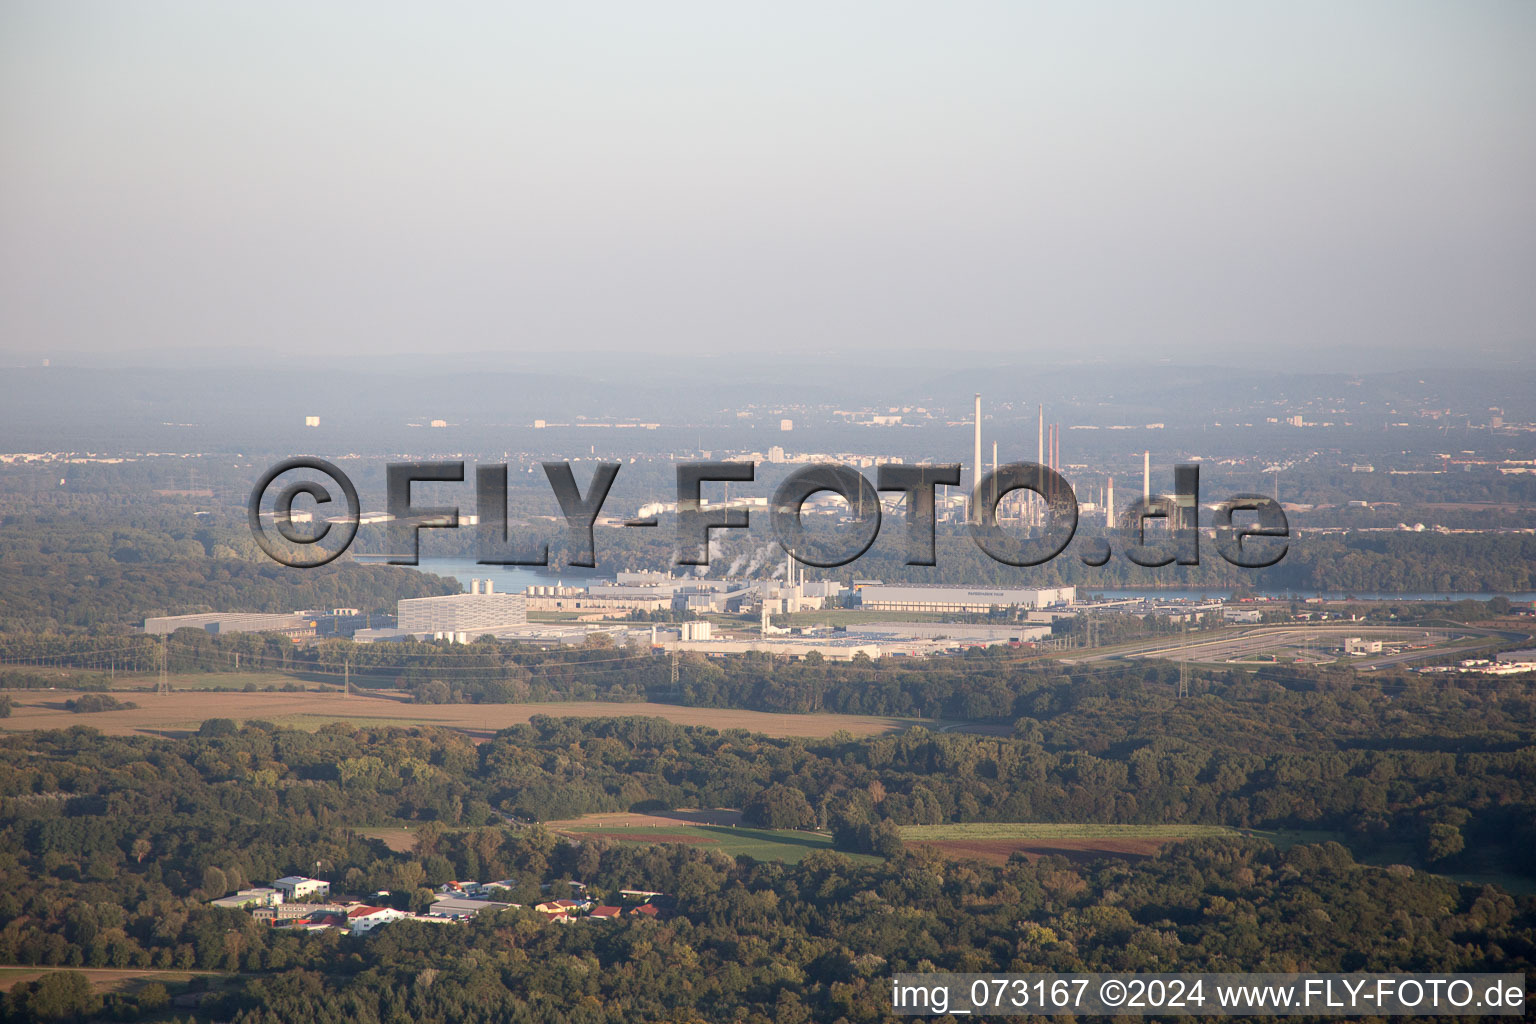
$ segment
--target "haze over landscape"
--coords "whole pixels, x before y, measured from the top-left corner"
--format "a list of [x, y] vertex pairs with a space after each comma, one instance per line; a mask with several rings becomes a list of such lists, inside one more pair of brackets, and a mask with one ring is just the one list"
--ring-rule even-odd
[[1351, 373], [1409, 359], [1428, 366], [1529, 362], [1536, 319], [1536, 9], [1522, 3], [1188, 4], [1174, 9], [977, 3], [962, 9], [793, 3], [754, 13], [703, 3], [469, 7], [447, 16], [395, 5], [271, 3], [238, 10], [180, 1], [146, 6], [14, 3], [0, 21], [0, 361], [129, 365], [145, 360], [300, 365], [334, 374], [388, 355], [437, 364], [447, 353], [501, 353], [556, 367], [566, 352], [652, 353], [660, 359], [724, 352], [859, 358], [993, 353], [1049, 363], [1121, 359], [1290, 367], [1317, 358]]

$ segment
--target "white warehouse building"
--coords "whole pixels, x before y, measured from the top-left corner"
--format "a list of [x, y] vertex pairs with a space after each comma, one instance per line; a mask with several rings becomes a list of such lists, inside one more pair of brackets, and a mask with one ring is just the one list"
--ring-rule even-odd
[[994, 588], [947, 586], [900, 586], [880, 584], [865, 584], [857, 587], [862, 607], [879, 611], [984, 613], [993, 608], [1011, 608], [1035, 609], [1056, 605], [1071, 604], [1075, 599], [1075, 586], [1049, 588]]
[[481, 580], [472, 580], [470, 593], [400, 600], [397, 604], [397, 629], [406, 633], [467, 633], [473, 636], [499, 627], [527, 624], [527, 600], [524, 595], [494, 593], [492, 581], [486, 580], [482, 591]]
[[328, 882], [303, 876], [286, 876], [273, 882], [272, 887], [282, 894], [283, 900], [287, 902], [301, 902], [315, 898], [323, 899], [329, 896], [330, 886]]

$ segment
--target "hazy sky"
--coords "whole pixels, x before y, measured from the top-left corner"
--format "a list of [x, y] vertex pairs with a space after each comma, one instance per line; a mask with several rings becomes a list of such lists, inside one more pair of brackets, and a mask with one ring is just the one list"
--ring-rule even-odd
[[466, 6], [284, 3], [6, 3], [0, 7], [0, 355], [11, 361], [84, 350], [255, 348], [327, 355], [485, 350], [646, 349], [668, 354], [748, 347], [793, 353], [994, 350], [1016, 359], [1143, 355], [1222, 361], [1382, 360], [1390, 352], [1474, 362], [1536, 352], [1536, 3], [1515, 2], [1037, 5], [1021, 3], [575, 3]]

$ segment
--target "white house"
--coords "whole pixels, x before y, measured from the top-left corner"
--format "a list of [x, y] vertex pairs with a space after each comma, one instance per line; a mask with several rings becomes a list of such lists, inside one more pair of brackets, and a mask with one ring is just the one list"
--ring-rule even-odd
[[406, 917], [404, 913], [393, 908], [361, 905], [351, 909], [347, 916], [349, 933], [355, 935], [366, 934], [380, 925]]

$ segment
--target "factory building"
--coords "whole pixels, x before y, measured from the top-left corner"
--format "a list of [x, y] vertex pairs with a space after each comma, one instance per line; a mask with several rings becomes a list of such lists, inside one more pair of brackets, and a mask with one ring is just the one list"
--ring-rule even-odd
[[293, 639], [313, 638], [316, 634], [316, 619], [300, 614], [232, 613], [205, 613], [185, 615], [152, 617], [145, 620], [143, 629], [146, 634], [169, 634], [183, 628], [200, 628], [214, 635], [255, 632], [275, 632]]
[[272, 883], [272, 887], [281, 892], [286, 902], [298, 902], [311, 899], [325, 899], [330, 894], [330, 883], [325, 881], [302, 876], [285, 876]]
[[659, 636], [657, 645], [671, 652], [690, 652], [712, 657], [726, 657], [755, 651], [790, 660], [801, 660], [814, 652], [827, 661], [850, 661], [861, 654], [873, 660], [889, 654], [916, 656], [938, 653], [943, 649], [933, 641], [914, 641], [905, 643], [894, 641], [842, 635], [834, 639], [806, 639], [783, 637], [756, 637], [734, 638], [718, 637], [697, 641], [675, 641]]
[[615, 595], [602, 592], [596, 593], [586, 587], [535, 585], [527, 588], [525, 593], [528, 611], [563, 612], [588, 612], [601, 617], [619, 618], [628, 616], [633, 611], [653, 612], [670, 609], [673, 605], [671, 592], [657, 588], [628, 588], [642, 593]]
[[1041, 588], [991, 588], [948, 586], [898, 586], [882, 584], [866, 584], [857, 588], [862, 608], [872, 610], [909, 612], [950, 613], [984, 613], [994, 608], [1010, 608], [1035, 609], [1072, 603], [1075, 599], [1075, 587]]
[[1049, 625], [1023, 624], [995, 625], [930, 622], [877, 622], [873, 623], [860, 623], [849, 631], [863, 635], [896, 638], [947, 640], [957, 645], [989, 645], [1035, 643], [1051, 638], [1052, 630]]
[[453, 643], [473, 643], [486, 635], [498, 641], [514, 641], [521, 644], [540, 647], [582, 646], [598, 635], [606, 636], [615, 647], [625, 645], [634, 631], [625, 626], [617, 625], [546, 623], [535, 622], [459, 631], [432, 631], [414, 632], [397, 629], [378, 629], [360, 630], [352, 637], [356, 643], [419, 641], [447, 641]]
[[746, 604], [750, 603], [756, 591], [756, 585], [748, 582], [735, 581], [698, 580], [678, 587], [673, 593], [672, 604], [673, 610], [691, 612], [697, 615], [742, 612]]
[[667, 641], [695, 642], [708, 641], [713, 638], [712, 623], [702, 620], [697, 620], [662, 626], [653, 625], [650, 629], [650, 643], [653, 648]]
[[466, 633], [474, 635], [492, 631], [497, 627], [527, 624], [527, 600], [522, 594], [498, 594], [493, 591], [493, 582], [472, 580], [470, 593], [425, 598], [403, 599], [397, 602], [397, 629], [404, 633]]

